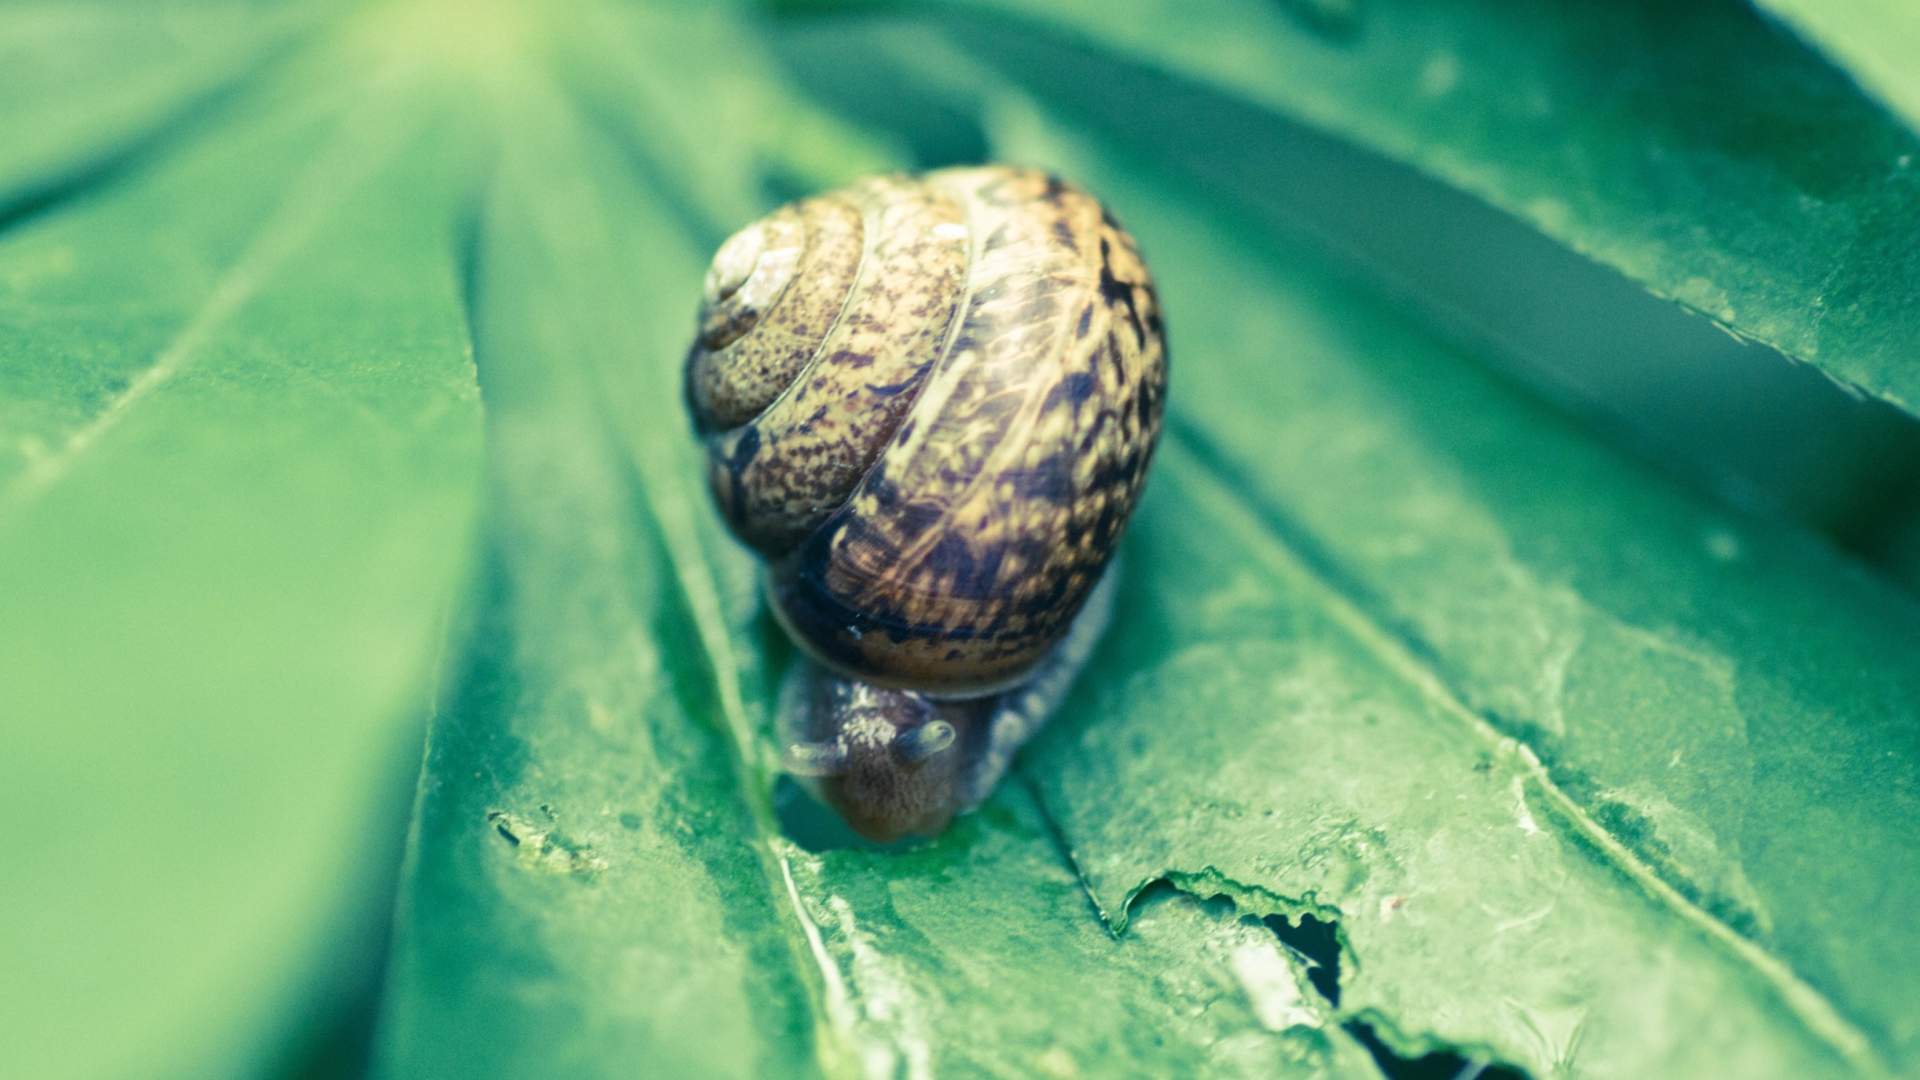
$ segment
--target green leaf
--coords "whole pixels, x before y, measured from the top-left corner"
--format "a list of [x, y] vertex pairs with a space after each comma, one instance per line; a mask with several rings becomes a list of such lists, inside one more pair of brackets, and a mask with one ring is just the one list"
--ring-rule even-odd
[[[427, 733], [382, 999], [376, 1070], [386, 1076], [1461, 1076], [1920, 1076], [1920, 844], [1920, 607], [1807, 533], [1676, 488], [1486, 370], [1497, 346], [1436, 336], [1429, 297], [1287, 233], [1274, 133], [1289, 115], [1416, 166], [1689, 305], [1899, 403], [1913, 397], [1913, 138], [1807, 51], [1730, 1], [1672, 7], [1217, 1], [1177, 9], [1130, 0], [1101, 16], [1049, 0], [944, 3], [927, 14], [761, 20], [747, 6], [391, 0], [350, 11], [209, 1], [148, 10], [9, 6], [0, 26], [44, 29], [32, 76], [0, 92], [18, 138], [0, 150], [0, 753], [17, 838], [0, 882], [0, 1046], [33, 1076], [264, 1076], [318, 1037], [377, 935], [397, 836], [381, 816]], [[707, 256], [722, 236], [778, 201], [874, 170], [984, 155], [1053, 166], [1101, 193], [1140, 236], [1159, 275], [1176, 353], [1168, 441], [1128, 545], [1118, 621], [1066, 708], [987, 805], [931, 844], [881, 851], [851, 843], [779, 773], [769, 714], [792, 649], [761, 607], [756, 568], [709, 507], [678, 381]]]
[[1756, 5], [1799, 31], [1912, 126], [1920, 125], [1920, 16], [1909, 5], [1883, 0], [1829, 0], [1823, 3], [1809, 3], [1802, 0], [1758, 0]]
[[312, 22], [316, 4], [207, 1], [136, 5], [108, 2], [20, 2], [0, 6], [0, 69], [9, 73], [0, 90], [0, 114], [8, 117], [7, 138], [0, 145], [0, 216], [9, 217], [58, 194], [59, 189], [113, 169], [152, 146], [157, 130], [189, 123], [265, 58], [285, 49], [286, 39]]
[[[803, 1067], [810, 1016], [782, 927], [784, 896], [768, 890], [761, 821], [739, 797], [740, 785], [722, 730], [741, 715], [738, 688], [713, 695], [712, 659], [701, 650], [714, 618], [679, 602], [678, 570], [690, 575], [711, 602], [718, 587], [704, 555], [683, 545], [696, 491], [668, 368], [654, 364], [680, 326], [651, 318], [656, 306], [697, 286], [702, 258], [663, 205], [638, 193], [625, 161], [534, 73], [503, 92], [502, 151], [478, 246], [477, 352], [489, 406], [492, 501], [489, 568], [474, 639], [447, 709], [433, 724], [388, 1001], [385, 1066], [390, 1075], [590, 1076], [642, 1059], [671, 1075], [784, 1075]], [[655, 394], [619, 402], [658, 430], [647, 448], [664, 456], [626, 455], [599, 384], [600, 365], [638, 365]], [[636, 467], [658, 482], [636, 488]], [[725, 550], [736, 576], [749, 571]]]
[[333, 48], [246, 90], [215, 134], [167, 142], [135, 177], [13, 224], [0, 249], [0, 539], [0, 789], [7, 793], [12, 838], [0, 888], [0, 1044], [19, 1075], [205, 1077], [261, 1073], [334, 1004], [315, 991], [358, 955], [348, 948], [388, 877], [400, 786], [417, 738], [479, 491], [479, 410], [463, 323], [453, 227], [466, 162], [445, 97], [355, 49]]
[[796, 889], [820, 938], [820, 963], [829, 975], [828, 1015], [838, 1014], [860, 1056], [837, 1071], [857, 1075], [972, 1073], [1008, 1076], [1169, 1076], [1374, 1078], [1377, 1074], [1359, 1045], [1334, 1024], [1331, 1011], [1310, 984], [1306, 966], [1260, 922], [1243, 917], [1232, 905], [1165, 890], [1142, 898], [1124, 937], [1109, 936], [1049, 836], [1050, 824], [1017, 781], [930, 848], [906, 854], [835, 851], [795, 862]]
[[774, 61], [739, 15], [724, 5], [690, 8], [592, 4], [577, 9], [556, 35], [555, 73], [594, 121], [612, 131], [673, 207], [682, 226], [709, 249], [725, 238], [708, 234], [720, 223], [748, 221], [765, 211], [771, 183], [793, 190], [793, 198], [900, 165], [896, 150], [800, 97], [773, 74]]
[[1255, 914], [1315, 915], [1340, 927], [1341, 1012], [1376, 1026], [1382, 1039], [1411, 1055], [1435, 1045], [1473, 1047], [1534, 1074], [1811, 1076], [1876, 1075], [1875, 1059], [1857, 1030], [1780, 963], [1651, 879], [1653, 875], [1558, 788], [1527, 751], [1464, 708], [1407, 652], [1341, 603], [1230, 492], [1176, 446], [1162, 460], [1162, 506], [1143, 522], [1138, 544], [1164, 569], [1125, 599], [1151, 629], [1114, 643], [1132, 662], [1032, 756], [1028, 768], [1109, 921], [1124, 926], [1131, 896], [1162, 877], [1197, 895], [1225, 894]]
[[[1758, 1046], [1769, 1010], [1790, 1009], [1805, 1039], [1867, 1074], [1914, 1069], [1919, 934], [1897, 913], [1920, 874], [1911, 831], [1920, 809], [1912, 720], [1920, 703], [1920, 675], [1905, 644], [1920, 627], [1912, 605], [1808, 538], [1701, 504], [1632, 468], [1370, 300], [1328, 284], [1299, 252], [1275, 255], [1226, 242], [1217, 227], [1129, 172], [1028, 137], [1017, 151], [1066, 163], [1102, 186], [1154, 258], [1182, 347], [1174, 426], [1193, 464], [1172, 453], [1158, 482], [1192, 505], [1144, 519], [1142, 545], [1166, 516], [1190, 525], [1166, 546], [1136, 645], [1118, 655], [1076, 747], [1062, 730], [1032, 765], [1080, 868], [1116, 922], [1129, 892], [1159, 874], [1218, 875], [1280, 903], [1330, 905], [1382, 942], [1375, 956], [1348, 937], [1363, 973], [1412, 962], [1377, 1008], [1401, 1030], [1484, 1044], [1546, 1076], [1557, 1064], [1527, 1012], [1577, 1001], [1587, 1013], [1584, 1066], [1647, 1070], [1627, 1011], [1602, 1021], [1603, 1002], [1628, 1011], [1662, 995], [1667, 1016], [1696, 1011], [1701, 1030], [1677, 1024], [1665, 1068], [1696, 1052], [1732, 1060]], [[1636, 882], [1666, 909], [1665, 931], [1634, 928], [1639, 888], [1604, 902], [1624, 909], [1604, 917], [1586, 905], [1569, 853], [1510, 876], [1550, 813], [1563, 840]], [[1572, 905], [1507, 965], [1481, 944], [1533, 907], [1479, 909], [1486, 880], [1504, 900]], [[1663, 931], [1710, 938], [1720, 957], [1681, 978], [1657, 949], [1636, 972], [1624, 940], [1658, 941]], [[1421, 939], [1392, 945], [1394, 902], [1431, 891], [1439, 903]], [[1209, 738], [1130, 731], [1112, 716], [1208, 717]], [[1738, 986], [1754, 997], [1750, 1034], [1733, 1035]], [[1422, 718], [1395, 734], [1359, 735], [1404, 709]], [[1294, 760], [1298, 768], [1258, 781], [1244, 762]], [[1454, 803], [1443, 811], [1401, 805], [1410, 793]], [[1467, 1000], [1488, 1011], [1469, 1029], [1444, 1029], [1464, 1019]], [[1610, 956], [1600, 969], [1540, 956]], [[1446, 996], [1415, 1008], [1404, 987]], [[1280, 847], [1273, 831], [1291, 818], [1297, 838]], [[1611, 993], [1593, 982], [1605, 972], [1624, 978]], [[1249, 538], [1231, 541], [1236, 512]]]
[[[1137, 0], [1091, 9], [1058, 0], [960, 0], [957, 9], [995, 13], [985, 24], [1015, 52], [1047, 39], [1085, 40], [1148, 68], [1165, 70], [1358, 143], [1470, 193], [1664, 296], [1911, 412], [1919, 411], [1920, 239], [1906, 224], [1920, 212], [1920, 139], [1859, 95], [1844, 76], [1734, 0], [1662, 4], [1502, 5], [1473, 0], [1426, 3], [1380, 0], [1350, 6], [1352, 18], [1337, 25], [1298, 16], [1309, 5], [1227, 0], [1172, 6]], [[1218, 116], [1174, 115], [1121, 79], [1103, 104], [1139, 114], [1112, 119], [1131, 143], [1214, 177], [1227, 190], [1285, 183], [1261, 172], [1260, 144], [1219, 137]], [[1208, 168], [1209, 157], [1234, 169]]]

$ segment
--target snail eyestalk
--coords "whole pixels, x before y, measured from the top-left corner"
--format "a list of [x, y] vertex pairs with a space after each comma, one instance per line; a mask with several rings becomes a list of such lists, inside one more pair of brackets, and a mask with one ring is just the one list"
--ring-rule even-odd
[[1106, 622], [1105, 600], [1093, 602], [1140, 495], [1161, 429], [1168, 370], [1158, 296], [1134, 241], [1094, 197], [1059, 178], [1026, 168], [984, 167], [872, 178], [783, 208], [734, 235], [716, 257], [686, 368], [687, 399], [707, 455], [708, 485], [730, 530], [763, 559], [771, 609], [803, 655], [788, 678], [779, 712], [789, 770], [870, 839], [934, 834], [993, 790], [1020, 745], [1046, 722]]
[[845, 767], [848, 753], [836, 742], [796, 742], [788, 745], [783, 756], [783, 764], [787, 771], [797, 776], [814, 777], [824, 777], [834, 775]]
[[952, 724], [944, 720], [936, 720], [898, 734], [894, 742], [894, 752], [903, 764], [917, 764], [952, 746], [957, 737], [957, 732]]

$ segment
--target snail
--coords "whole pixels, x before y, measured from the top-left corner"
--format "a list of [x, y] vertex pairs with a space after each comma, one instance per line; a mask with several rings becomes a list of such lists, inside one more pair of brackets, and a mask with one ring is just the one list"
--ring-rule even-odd
[[734, 535], [761, 557], [770, 609], [801, 652], [782, 685], [777, 717], [785, 767], [860, 834], [878, 843], [935, 835], [993, 791], [1018, 749], [1052, 714], [1101, 635], [1113, 608], [1113, 556], [1137, 502], [1161, 431], [1167, 356], [1157, 293], [1134, 241], [1091, 194], [1042, 171], [991, 165], [870, 178], [781, 208], [729, 238], [714, 256], [685, 373], [686, 395], [716, 505]]

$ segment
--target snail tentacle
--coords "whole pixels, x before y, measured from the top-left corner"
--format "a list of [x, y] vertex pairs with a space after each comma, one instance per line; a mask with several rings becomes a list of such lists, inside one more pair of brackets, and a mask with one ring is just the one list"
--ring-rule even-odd
[[893, 750], [904, 764], [918, 764], [953, 745], [957, 737], [957, 730], [952, 723], [945, 720], [934, 720], [895, 736]]
[[830, 742], [801, 741], [789, 743], [783, 756], [783, 765], [788, 771], [800, 776], [822, 777], [835, 775], [844, 769], [847, 757], [846, 752], [837, 740]]

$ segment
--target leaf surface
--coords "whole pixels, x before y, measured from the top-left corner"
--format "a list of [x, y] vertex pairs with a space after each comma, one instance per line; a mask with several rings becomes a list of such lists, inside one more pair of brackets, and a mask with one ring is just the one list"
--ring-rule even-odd
[[387, 77], [355, 51], [328, 49], [249, 93], [217, 134], [180, 142], [110, 191], [15, 223], [0, 246], [0, 613], [0, 683], [9, 688], [0, 733], [0, 779], [17, 833], [0, 880], [0, 1042], [20, 1075], [203, 1077], [260, 1073], [336, 1005], [321, 993], [358, 954], [346, 947], [386, 876], [399, 791], [466, 548], [477, 492], [480, 416], [462, 315], [452, 227], [466, 155], [444, 125], [452, 104], [415, 80]]
[[[1651, 5], [1628, 2], [1505, 5], [1469, 0], [1442, 3], [1278, 4], [1254, 0], [1212, 0], [1196, 5], [1137, 0], [1092, 10], [1056, 0], [961, 0], [963, 10], [992, 12], [996, 32], [1015, 41], [1086, 41], [1147, 68], [1168, 71], [1383, 153], [1484, 200], [1654, 291], [1913, 413], [1920, 408], [1920, 301], [1920, 239], [1906, 226], [1920, 205], [1920, 141], [1805, 47], [1734, 0]], [[1183, 161], [1215, 154], [1240, 166], [1222, 185], [1260, 187], [1257, 146], [1219, 137], [1214, 151], [1192, 145], [1192, 135], [1217, 128], [1206, 115], [1164, 116], [1151, 98], [1138, 96], [1139, 122], [1124, 124], [1127, 140]], [[1113, 101], [1129, 100], [1122, 80]]]
[[1908, 5], [1892, 0], [1836, 0], [1826, 3], [1810, 3], [1803, 0], [1758, 0], [1755, 6], [1772, 14], [1809, 39], [1868, 90], [1906, 119], [1909, 126], [1920, 125], [1920, 16]]
[[0, 87], [0, 116], [7, 117], [6, 138], [0, 141], [0, 219], [17, 215], [73, 186], [129, 164], [168, 128], [187, 123], [265, 59], [283, 50], [289, 38], [312, 24], [316, 5], [310, 3], [174, 2], [137, 5], [84, 2], [21, 2], [0, 6], [0, 66], [9, 76]]
[[[1726, 324], [1906, 406], [1915, 396], [1911, 136], [1801, 46], [1730, 1], [1677, 7], [1128, 0], [1100, 18], [1052, 0], [971, 0], [898, 15], [759, 21], [750, 7], [405, 0], [346, 13], [297, 46], [319, 8], [182, 3], [119, 19], [92, 7], [9, 6], [0, 23], [77, 59], [0, 89], [0, 113], [34, 117], [0, 156], [0, 538], [0, 789], [18, 798], [16, 850], [0, 875], [0, 1041], [35, 1076], [259, 1076], [315, 1023], [392, 859], [379, 816], [439, 681], [406, 856], [376, 1064], [384, 1076], [1423, 1076], [1920, 1076], [1920, 933], [1908, 915], [1920, 877], [1920, 610], [1795, 527], [1735, 512], [1655, 477], [1486, 369], [1487, 343], [1446, 344], [1412, 295], [1285, 231], [1261, 118], [1292, 117], [1416, 166]], [[709, 507], [678, 381], [709, 252], [773, 203], [871, 171], [987, 156], [1056, 167], [1102, 194], [1145, 243], [1169, 313], [1175, 361], [1169, 437], [1127, 547], [1119, 620], [1063, 713], [988, 804], [933, 843], [889, 851], [851, 845], [779, 775], [769, 713], [791, 649], [760, 604], [755, 568]], [[1853, 6], [1808, 32], [1846, 59]]]
[[[1562, 1065], [1527, 1011], [1576, 1000], [1587, 1013], [1586, 1068], [1640, 1071], [1653, 1063], [1608, 1058], [1658, 1029], [1633, 1019], [1600, 1020], [1604, 1001], [1636, 1009], [1665, 991], [1665, 1015], [1730, 1016], [1740, 988], [1754, 996], [1753, 1031], [1777, 1026], [1781, 1006], [1852, 1070], [1911, 1069], [1915, 938], [1895, 912], [1920, 867], [1909, 838], [1920, 809], [1914, 729], [1919, 675], [1902, 645], [1916, 625], [1912, 606], [1808, 538], [1706, 506], [1637, 471], [1377, 305], [1314, 277], [1309, 257], [1237, 252], [1223, 232], [1127, 171], [1029, 139], [1020, 146], [1099, 180], [1154, 259], [1168, 304], [1187, 312], [1175, 402], [1180, 447], [1157, 482], [1193, 504], [1169, 516], [1189, 526], [1151, 566], [1182, 569], [1118, 666], [1136, 681], [1089, 706], [1091, 716], [1239, 716], [1249, 724], [1187, 762], [1201, 740], [1171, 733], [1151, 741], [1093, 720], [1073, 750], [1062, 731], [1033, 765], [1066, 839], [1083, 869], [1110, 918], [1121, 919], [1126, 894], [1161, 873], [1210, 875], [1386, 926], [1420, 888], [1456, 894], [1437, 925], [1491, 924], [1459, 936], [1474, 953], [1435, 957], [1436, 932], [1360, 966], [1431, 960], [1423, 992], [1475, 970], [1491, 982], [1449, 994], [1429, 1015], [1461, 1018], [1466, 1000], [1490, 1011], [1478, 1038], [1541, 1076]], [[1667, 932], [1709, 937], [1719, 952], [1661, 991], [1662, 949], [1613, 990], [1532, 983], [1629, 971], [1631, 949], [1599, 938], [1654, 941]], [[1570, 866], [1510, 871], [1530, 857], [1520, 843], [1549, 833], [1641, 882], [1586, 909]], [[1478, 734], [1446, 753], [1408, 733], [1367, 738], [1355, 730], [1390, 722], [1370, 694], [1396, 684], [1427, 699], [1424, 728], [1446, 716]], [[1493, 961], [1500, 926], [1551, 903], [1581, 942], [1565, 954], [1611, 958], [1580, 976], [1543, 941], [1519, 947], [1511, 967]], [[1665, 1068], [1699, 1052], [1702, 1071], [1760, 1045], [1751, 1034], [1721, 1044], [1684, 1024], [1674, 1027]], [[1262, 781], [1223, 768], [1296, 757], [1347, 771], [1277, 780], [1270, 800], [1247, 797]], [[1323, 619], [1345, 625], [1378, 667], [1365, 678], [1329, 657], [1288, 655], [1339, 640]], [[1230, 530], [1234, 503], [1274, 546], [1267, 557], [1253, 543], [1206, 555]], [[1475, 850], [1450, 848], [1452, 813], [1399, 806], [1429, 797], [1459, 814]], [[1281, 627], [1282, 648], [1248, 660], [1253, 636], [1239, 622]], [[1507, 774], [1498, 763], [1510, 738], [1547, 764]], [[1490, 903], [1485, 888], [1516, 903], [1534, 874], [1550, 883], [1526, 912]], [[1166, 832], [1114, 814], [1115, 792], [1127, 792]], [[1175, 693], [1138, 674], [1155, 661], [1182, 667]], [[1274, 849], [1273, 818], [1298, 820], [1301, 847]], [[1637, 924], [1641, 888], [1669, 909], [1664, 918]], [[1259, 613], [1289, 591], [1316, 614]], [[1199, 659], [1180, 655], [1188, 633], [1219, 645]], [[1213, 608], [1235, 612], [1217, 638], [1201, 633]], [[1379, 1011], [1402, 1026], [1417, 1009], [1396, 998]], [[1455, 783], [1422, 779], [1451, 753]], [[1512, 846], [1481, 847], [1504, 816]], [[1395, 811], [1360, 809], [1376, 784]], [[1398, 828], [1414, 832], [1407, 855], [1391, 851]], [[1784, 1064], [1795, 1052], [1773, 1045], [1762, 1057]], [[1219, 820], [1178, 811], [1188, 803], [1218, 811]], [[1403, 748], [1418, 772], [1394, 772]], [[1468, 772], [1505, 782], [1475, 789]]]

